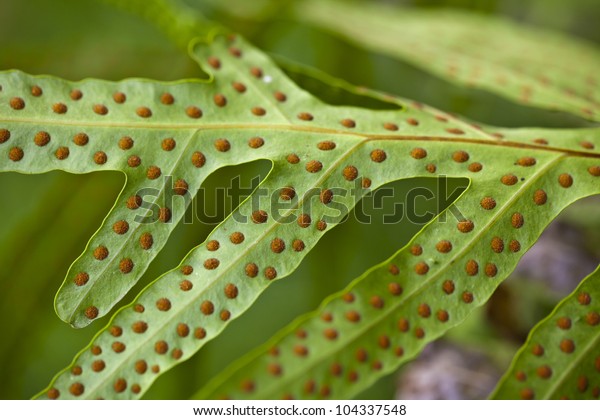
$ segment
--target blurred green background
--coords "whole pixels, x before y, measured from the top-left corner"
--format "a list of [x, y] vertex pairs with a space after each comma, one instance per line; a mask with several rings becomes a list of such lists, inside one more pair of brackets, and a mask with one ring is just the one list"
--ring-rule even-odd
[[[77, 351], [87, 344], [92, 335], [104, 324], [102, 320], [83, 330], [74, 330], [58, 320], [53, 311], [53, 298], [71, 262], [83, 251], [90, 236], [97, 230], [118, 194], [125, 178], [120, 173], [99, 173], [81, 176], [55, 172], [43, 175], [0, 174], [2, 193], [0, 212], [0, 326], [3, 332], [0, 344], [0, 399], [28, 398], [46, 386], [56, 372], [68, 364]], [[92, 77], [115, 80], [133, 76], [167, 80], [202, 76], [196, 65], [149, 23], [102, 3], [89, 0], [0, 0], [0, 69], [19, 69], [34, 74], [51, 74], [72, 80]], [[485, 92], [459, 88], [406, 64], [352, 46], [334, 36], [293, 21], [285, 12], [287, 1], [191, 0], [187, 3], [242, 34], [263, 49], [349, 81], [414, 99], [490, 124], [509, 126], [581, 127], [588, 123], [569, 115], [522, 107]], [[297, 316], [316, 307], [325, 296], [340, 289], [367, 268], [394, 253], [421, 228], [405, 220], [391, 227], [380, 224], [382, 210], [372, 211], [367, 199], [363, 207], [373, 215], [375, 224], [365, 225], [351, 219], [326, 236], [292, 276], [278, 282], [263, 294], [251, 310], [186, 363], [161, 377], [145, 398], [187, 398], [227, 364], [265, 340]], [[507, 366], [511, 356], [528, 331], [599, 257], [600, 216], [592, 208], [598, 203], [589, 200], [569, 209], [557, 224], [561, 237], [566, 231], [573, 235], [574, 261], [566, 263], [569, 282], [551, 287], [535, 280], [525, 267], [500, 289], [497, 297], [445, 340], [464, 352], [477, 352], [488, 366], [492, 379]], [[600, 6], [597, 0], [435, 0], [380, 1], [406, 7], [456, 7], [486, 14], [507, 16], [523, 22], [576, 35], [600, 44]], [[214, 226], [197, 223], [178, 227], [137, 288], [124, 301], [128, 301], [140, 288], [174, 265], [193, 247], [201, 243]], [[215, 203], [211, 190], [228, 184], [228, 178], [239, 173], [248, 185], [252, 176], [264, 176], [270, 168], [264, 161], [222, 170], [205, 182], [207, 201], [196, 206], [218, 207], [221, 220], [231, 208]], [[364, 398], [393, 398], [402, 386], [402, 379], [392, 374], [359, 397]], [[436, 191], [435, 180], [415, 179], [394, 183], [395, 202], [401, 202], [409, 187], [424, 186]], [[511, 286], [518, 279], [532, 292], [517, 297]], [[339, 92], [320, 91], [325, 101], [340, 102]], [[437, 212], [441, 210], [433, 199], [418, 210]], [[335, 258], [324, 261], [325, 249], [335, 249]], [[526, 315], [513, 322], [508, 322], [521, 307]], [[450, 186], [466, 186], [466, 180], [453, 180]], [[394, 200], [385, 200], [385, 208], [392, 208]], [[483, 394], [458, 394], [482, 398]], [[249, 10], [240, 9], [240, 4], [250, 5]], [[579, 267], [577, 274], [568, 267]]]

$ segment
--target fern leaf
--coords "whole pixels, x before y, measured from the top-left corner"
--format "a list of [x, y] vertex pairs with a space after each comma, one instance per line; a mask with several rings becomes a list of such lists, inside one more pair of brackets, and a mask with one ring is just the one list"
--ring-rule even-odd
[[575, 291], [558, 304], [552, 313], [532, 330], [527, 341], [518, 353], [510, 367], [491, 396], [496, 399], [591, 399], [600, 397], [600, 356], [598, 350], [600, 315], [600, 298], [598, 294], [600, 278], [600, 268], [596, 270], [582, 281]]
[[[297, 320], [251, 354], [239, 360], [196, 394], [196, 398], [348, 398], [365, 389], [380, 377], [393, 371], [419, 354], [423, 347], [463, 321], [472, 311], [486, 302], [496, 288], [514, 269], [521, 256], [537, 239], [544, 228], [566, 206], [578, 198], [598, 192], [598, 181], [592, 177], [583, 159], [572, 159], [560, 153], [542, 161], [536, 151], [536, 169], [521, 167], [523, 149], [516, 149], [498, 154], [487, 148], [468, 146], [469, 157], [475, 154], [486, 170], [470, 176], [472, 184], [453, 206], [429, 224], [403, 249], [388, 260], [368, 271], [345, 290], [326, 299], [317, 311]], [[439, 150], [445, 151], [446, 161], [438, 165], [453, 176], [461, 176], [446, 165], [449, 161], [455, 163], [462, 154], [443, 146]], [[589, 182], [571, 196], [574, 177], [577, 173]], [[465, 219], [456, 223], [451, 214], [458, 211]], [[466, 161], [460, 164], [464, 172], [468, 171]]]
[[[525, 105], [566, 111], [590, 120], [600, 121], [599, 83], [596, 70], [600, 65], [600, 56], [596, 48], [582, 40], [577, 40], [552, 31], [528, 28], [505, 19], [484, 16], [452, 10], [419, 11], [333, 0], [312, 0], [298, 3], [294, 9], [295, 15], [302, 20], [319, 26], [324, 30], [336, 33], [359, 45], [409, 62], [440, 77], [461, 85], [488, 90]], [[578, 63], [575, 67], [568, 63]]]
[[[57, 298], [58, 314], [78, 327], [109, 311], [135, 282], [164, 243], [189, 200], [163, 200], [167, 195], [193, 195], [207, 175], [220, 167], [262, 159], [270, 160], [274, 167], [262, 186], [176, 267], [148, 286], [131, 304], [120, 309], [107, 325], [64, 371], [58, 374], [40, 398], [136, 398], [144, 392], [161, 373], [192, 356], [202, 345], [220, 333], [230, 321], [241, 315], [267, 286], [291, 273], [317, 241], [341, 220], [364, 194], [389, 182], [404, 178], [445, 175], [470, 178], [471, 184], [442, 224], [440, 218], [426, 227], [408, 250], [401, 250], [392, 261], [375, 268], [354, 284], [356, 310], [367, 327], [340, 336], [326, 354], [335, 358], [340, 344], [365, 339], [399, 321], [389, 314], [423, 318], [423, 324], [412, 322], [405, 354], [416, 354], [421, 345], [461, 320], [472, 307], [482, 303], [559, 210], [575, 199], [600, 192], [598, 155], [575, 140], [548, 133], [546, 146], [527, 140], [501, 139], [483, 129], [420, 105], [382, 111], [326, 105], [293, 85], [266, 56], [242, 40], [219, 37], [195, 47], [193, 56], [214, 76], [209, 83], [190, 81], [171, 84], [135, 79], [114, 83], [90, 80], [75, 83], [11, 71], [0, 74], [3, 99], [0, 103], [1, 169], [35, 174], [57, 169], [77, 173], [116, 169], [128, 175], [125, 190], [82, 256], [74, 263]], [[398, 275], [392, 292], [377, 281], [391, 275], [388, 264], [396, 264]], [[447, 297], [440, 293], [440, 281], [452, 279], [456, 292]], [[388, 362], [383, 370], [375, 370], [365, 384], [395, 366]], [[590, 144], [600, 144], [598, 131], [587, 130]], [[439, 309], [447, 311], [448, 322], [436, 321]], [[244, 385], [241, 390], [276, 396]], [[429, 304], [430, 316], [423, 316], [420, 304]], [[503, 252], [497, 255], [497, 237], [502, 238]], [[147, 193], [142, 204], [136, 197], [143, 189]], [[473, 305], [465, 304], [465, 293], [471, 293]], [[307, 337], [319, 345], [317, 333]], [[324, 365], [314, 365], [321, 372], [326, 372]]]

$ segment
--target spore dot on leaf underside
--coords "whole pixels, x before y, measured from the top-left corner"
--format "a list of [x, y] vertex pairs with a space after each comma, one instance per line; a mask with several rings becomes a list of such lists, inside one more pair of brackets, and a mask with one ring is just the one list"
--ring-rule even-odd
[[270, 266], [264, 270], [264, 275], [267, 280], [274, 280], [277, 276], [277, 272], [275, 268]]
[[347, 128], [354, 128], [356, 127], [356, 123], [354, 120], [347, 118], [340, 121], [341, 125], [342, 125]]
[[122, 104], [126, 102], [127, 98], [127, 96], [122, 92], [115, 92], [112, 97], [113, 97], [114, 102], [118, 104]]
[[452, 294], [454, 292], [455, 288], [454, 282], [451, 280], [445, 280], [442, 285], [442, 290], [448, 295]]
[[32, 96], [37, 97], [41, 96], [43, 93], [43, 91], [41, 87], [37, 85], [35, 85], [31, 87], [31, 92]]
[[25, 108], [26, 105], [24, 100], [22, 98], [18, 97], [14, 97], [10, 99], [9, 103], [10, 107], [14, 110], [18, 110], [19, 111]]
[[352, 166], [351, 165], [344, 168], [342, 173], [344, 178], [348, 181], [352, 181], [356, 179], [357, 178], [359, 173], [357, 168], [354, 166]]
[[380, 163], [386, 160], [387, 156], [386, 152], [384, 150], [380, 149], [375, 149], [370, 153], [370, 157], [373, 162]]
[[589, 168], [588, 171], [591, 175], [596, 177], [600, 177], [600, 166], [593, 166]]
[[0, 129], [0, 144], [2, 144], [9, 140], [11, 136], [11, 132], [9, 130], [5, 129]]
[[93, 158], [94, 162], [98, 165], [104, 165], [108, 160], [108, 158], [105, 152], [101, 151], [97, 151], [94, 155]]
[[17, 162], [23, 159], [24, 155], [24, 151], [19, 147], [15, 147], [11, 148], [8, 154], [9, 159], [14, 162]]
[[426, 157], [427, 157], [427, 152], [425, 149], [421, 148], [414, 148], [410, 153], [411, 157], [412, 157], [415, 159], [422, 159]]
[[69, 95], [72, 100], [76, 101], [80, 100], [83, 96], [83, 94], [81, 90], [77, 89], [73, 89], [70, 93]]
[[173, 95], [167, 92], [166, 92], [161, 95], [160, 100], [163, 105], [172, 105], [175, 101], [175, 99]]
[[534, 166], [537, 162], [535, 158], [531, 157], [522, 157], [517, 160], [516, 164], [521, 166], [526, 167]]
[[198, 119], [202, 117], [203, 115], [203, 113], [201, 109], [195, 106], [190, 106], [186, 108], [186, 112], [187, 116], [194, 119]]
[[93, 112], [99, 115], [103, 116], [107, 115], [109, 111], [107, 107], [105, 105], [101, 104], [94, 104], [92, 108]]
[[142, 321], [137, 321], [133, 323], [131, 327], [133, 332], [137, 334], [141, 334], [147, 331], [148, 327], [148, 325], [146, 322]]
[[496, 202], [494, 198], [490, 197], [485, 197], [481, 200], [480, 204], [483, 209], [487, 210], [491, 210], [495, 208], [497, 203]]
[[515, 185], [518, 181], [518, 178], [513, 174], [506, 174], [508, 175], [504, 175], [501, 179], [502, 184], [509, 186]]
[[120, 261], [119, 266], [120, 271], [124, 274], [128, 274], [129, 273], [133, 270], [134, 266], [134, 265], [133, 261], [129, 258], [125, 258]]
[[70, 151], [68, 147], [62, 146], [63, 147], [59, 147], [55, 152], [55, 155], [58, 160], [64, 160], [68, 158], [70, 154]]
[[74, 382], [76, 383], [71, 384], [69, 388], [69, 392], [74, 396], [80, 396], [84, 393], [85, 389], [84, 385], [79, 382]]
[[73, 141], [77, 146], [84, 146], [88, 144], [89, 140], [89, 136], [85, 133], [79, 133], [75, 135], [74, 134]]
[[483, 166], [481, 163], [477, 162], [473, 162], [468, 166], [468, 170], [471, 172], [476, 173], [480, 172], [483, 168]]
[[230, 236], [230, 241], [234, 244], [238, 244], [242, 243], [245, 239], [245, 237], [243, 233], [239, 232], [233, 232]]
[[216, 106], [220, 107], [224, 107], [227, 105], [227, 101], [226, 97], [222, 94], [219, 93], [214, 95], [213, 100]]
[[470, 292], [466, 291], [461, 295], [463, 302], [469, 304], [473, 302], [474, 298], [473, 294]]
[[573, 184], [573, 179], [571, 175], [566, 173], [562, 173], [558, 178], [558, 181], [562, 188], [570, 188]]
[[438, 252], [443, 253], [448, 253], [452, 250], [452, 246], [453, 247], [451, 242], [447, 240], [441, 240], [436, 244], [436, 248]]
[[317, 144], [317, 147], [319, 150], [326, 151], [334, 150], [336, 148], [336, 144], [334, 142], [330, 141], [322, 141]]
[[167, 151], [172, 151], [176, 146], [176, 141], [172, 138], [166, 138], [161, 142], [161, 146], [162, 150]]
[[230, 283], [225, 286], [224, 291], [226, 297], [230, 299], [236, 299], [239, 293], [238, 287], [231, 283]]
[[39, 131], [34, 137], [34, 142], [36, 146], [43, 147], [47, 145], [51, 140], [51, 137], [49, 133], [45, 131]]
[[89, 306], [89, 307], [85, 309], [84, 314], [87, 318], [92, 320], [98, 317], [99, 313], [99, 311], [97, 307], [93, 306]]
[[469, 156], [470, 157], [468, 153], [464, 151], [457, 151], [453, 153], [452, 158], [455, 162], [459, 163], [463, 163], [469, 160]]
[[56, 103], [52, 105], [52, 109], [54, 113], [59, 114], [63, 114], [67, 113], [68, 108], [66, 104], [62, 103]]
[[185, 292], [191, 290], [193, 287], [193, 283], [188, 280], [184, 280], [180, 282], [180, 289]]
[[472, 221], [468, 220], [463, 220], [465, 221], [460, 221], [457, 225], [458, 230], [463, 233], [467, 233], [471, 232], [474, 228], [474, 224]]
[[256, 116], [261, 117], [267, 114], [267, 112], [264, 108], [260, 107], [254, 107], [251, 109], [251, 113]]
[[543, 190], [538, 190], [534, 192], [533, 199], [535, 203], [536, 204], [540, 206], [546, 204], [547, 200], [547, 195], [545, 191]]
[[310, 172], [311, 173], [315, 173], [321, 171], [323, 167], [323, 164], [319, 161], [313, 160], [308, 162], [305, 166], [306, 171]]
[[262, 147], [265, 143], [264, 139], [260, 137], [252, 137], [248, 142], [249, 147], [256, 149]]
[[226, 139], [222, 138], [215, 140], [214, 146], [217, 151], [222, 152], [226, 152], [230, 150], [231, 146], [230, 142]]

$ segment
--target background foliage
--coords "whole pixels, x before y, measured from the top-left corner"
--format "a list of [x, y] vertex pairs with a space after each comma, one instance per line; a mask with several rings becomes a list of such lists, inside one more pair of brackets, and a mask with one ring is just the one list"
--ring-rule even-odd
[[[47, 175], [0, 174], [3, 195], [0, 212], [0, 320], [3, 336], [0, 346], [0, 398], [28, 398], [45, 386], [54, 373], [69, 363], [74, 352], [85, 345], [101, 324], [75, 331], [55, 317], [51, 298], [71, 263], [78, 256], [112, 204], [123, 182], [122, 175], [109, 173], [76, 176], [57, 172]], [[170, 80], [199, 75], [197, 66], [149, 24], [98, 2], [70, 0], [20, 2], [13, 0], [0, 2], [0, 69], [17, 68], [33, 74], [52, 74], [76, 81], [89, 76], [113, 80], [134, 76]], [[244, 1], [189, 1], [209, 16], [243, 33], [260, 48], [320, 69], [350, 82], [400, 94], [490, 124], [510, 126], [523, 125], [577, 127], [589, 124], [575, 117], [522, 107], [485, 92], [459, 88], [406, 64], [352, 46], [339, 39], [278, 14], [271, 1], [255, 2], [252, 14], [238, 9]], [[332, 270], [339, 274], [335, 279], [351, 279], [397, 250], [420, 228], [406, 221], [390, 228], [380, 224], [364, 225], [352, 220], [328, 234], [292, 276], [268, 290], [244, 317], [234, 323], [189, 362], [164, 375], [144, 398], [186, 398], [235, 358], [259, 344], [298, 315], [316, 307], [323, 297], [344, 287], [326, 274]], [[546, 314], [560, 296], [573, 287], [558, 280], [552, 289], [529, 279], [541, 275], [533, 262], [524, 260], [514, 276], [521, 277], [518, 290], [509, 280], [489, 305], [448, 336], [447, 340], [458, 344], [459, 352], [476, 351], [494, 376], [505, 369], [529, 328]], [[600, 11], [594, 0], [556, 1], [533, 0], [524, 5], [519, 1], [453, 1], [392, 1], [409, 7], [457, 7], [489, 14], [506, 15], [525, 22], [572, 33], [600, 43], [600, 33], [594, 30]], [[581, 271], [564, 276], [576, 281], [593, 268], [594, 258], [586, 259], [585, 254], [598, 253], [592, 227], [599, 231], [600, 219], [590, 217], [584, 201], [569, 210], [558, 223], [562, 238], [558, 254], [574, 254], [574, 258], [564, 258], [562, 270], [568, 272], [575, 266]], [[141, 281], [140, 286], [178, 263], [189, 249], [202, 241], [213, 227], [197, 223], [192, 226], [179, 226]], [[396, 391], [396, 377], [389, 376], [367, 392], [362, 398], [391, 398]], [[415, 184], [434, 186], [434, 181], [413, 180], [394, 183], [398, 197]], [[268, 165], [248, 164], [242, 172], [245, 178], [267, 173]], [[324, 261], [322, 250], [330, 248], [337, 243], [335, 258]], [[208, 189], [215, 188], [226, 177], [212, 174]], [[220, 207], [217, 214], [222, 218], [231, 209]], [[378, 245], [364, 246], [357, 253], [356, 243]], [[209, 193], [205, 207], [214, 205]], [[292, 302], [280, 296], [295, 296]], [[577, 231], [587, 229], [588, 237]]]

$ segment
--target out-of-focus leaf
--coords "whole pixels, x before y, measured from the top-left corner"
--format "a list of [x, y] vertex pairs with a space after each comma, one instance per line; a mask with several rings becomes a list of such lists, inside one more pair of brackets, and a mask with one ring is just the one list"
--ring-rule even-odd
[[337, 33], [360, 45], [407, 61], [439, 76], [466, 86], [490, 90], [518, 102], [529, 105], [571, 112], [591, 120], [600, 121], [600, 80], [596, 74], [600, 64], [600, 52], [585, 41], [571, 38], [551, 31], [525, 27], [505, 19], [449, 10], [426, 11], [394, 8], [364, 3], [344, 2], [337, 0], [308, 0], [295, 4], [296, 16], [325, 30]]

